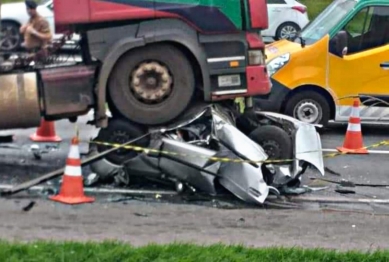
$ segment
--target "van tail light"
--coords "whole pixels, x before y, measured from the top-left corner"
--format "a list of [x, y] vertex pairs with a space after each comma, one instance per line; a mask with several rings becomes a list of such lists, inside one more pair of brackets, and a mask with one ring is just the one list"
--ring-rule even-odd
[[291, 8], [297, 11], [298, 11], [303, 14], [306, 13], [307, 9], [306, 7], [302, 6], [294, 6]]

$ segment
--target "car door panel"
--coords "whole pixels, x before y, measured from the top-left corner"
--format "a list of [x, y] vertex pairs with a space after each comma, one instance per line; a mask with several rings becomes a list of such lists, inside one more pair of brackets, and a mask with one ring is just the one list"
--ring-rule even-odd
[[[360, 113], [361, 119], [366, 121], [389, 120], [389, 111], [384, 108], [389, 106], [389, 89], [387, 88], [389, 81], [389, 71], [381, 67], [381, 64], [385, 62], [385, 58], [389, 58], [389, 45], [380, 47], [361, 53], [344, 57], [343, 59], [330, 54], [329, 61], [330, 74], [329, 81], [329, 86], [337, 91], [338, 99], [343, 99], [338, 102], [341, 107], [337, 113], [340, 119], [347, 120], [350, 115], [353, 98], [344, 99], [342, 98], [353, 96], [360, 96], [360, 102], [368, 107], [362, 108]], [[383, 102], [378, 103], [379, 99]]]

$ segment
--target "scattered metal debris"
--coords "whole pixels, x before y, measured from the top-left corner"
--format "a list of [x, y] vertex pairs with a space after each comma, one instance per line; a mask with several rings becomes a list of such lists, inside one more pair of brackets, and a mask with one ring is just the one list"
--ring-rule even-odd
[[314, 192], [321, 191], [325, 190], [329, 188], [329, 186], [320, 187], [316, 187], [308, 186], [304, 185], [303, 187], [308, 189], [309, 192]]
[[142, 217], [148, 217], [148, 215], [147, 214], [135, 213], [134, 214], [135, 216]]
[[12, 143], [13, 141], [13, 135], [1, 135], [0, 138], [0, 143]]
[[354, 183], [351, 181], [346, 180], [342, 179], [340, 182], [340, 186], [345, 187], [356, 187], [355, 183]]
[[341, 176], [341, 174], [335, 171], [334, 171], [327, 167], [325, 167], [325, 172], [327, 172], [333, 175], [340, 176]]
[[84, 185], [87, 186], [91, 186], [97, 183], [99, 179], [98, 175], [96, 173], [92, 173], [87, 176], [87, 177], [84, 181]]
[[356, 192], [356, 191], [341, 187], [337, 187], [335, 190], [335, 192], [342, 194], [355, 194]]
[[31, 150], [33, 154], [35, 159], [40, 160], [42, 159], [42, 156], [39, 145], [33, 144], [32, 146], [31, 144], [30, 150]]
[[28, 205], [22, 208], [23, 211], [27, 212], [31, 210], [34, 206], [36, 203], [35, 201], [31, 201]]

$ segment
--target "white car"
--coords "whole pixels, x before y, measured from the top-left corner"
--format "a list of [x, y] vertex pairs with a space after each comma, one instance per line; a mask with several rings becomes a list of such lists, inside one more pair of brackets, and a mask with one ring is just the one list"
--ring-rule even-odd
[[[1, 29], [3, 37], [0, 43], [0, 47], [1, 51], [13, 51], [19, 48], [23, 41], [22, 37], [19, 32], [20, 26], [28, 22], [29, 18], [28, 14], [27, 14], [25, 2], [20, 2], [16, 3], [3, 4], [1, 7]], [[55, 32], [55, 25], [53, 9], [53, 0], [42, 0], [40, 4], [37, 9], [38, 13], [46, 19], [49, 23], [52, 32]], [[62, 36], [59, 34], [55, 34], [53, 38], [59, 38]]]
[[267, 30], [261, 31], [262, 36], [267, 37], [271, 37], [276, 40], [285, 39], [293, 39], [297, 34], [300, 31], [309, 23], [309, 20], [307, 12], [307, 7], [295, 0], [267, 0], [267, 4], [269, 20], [269, 27]]

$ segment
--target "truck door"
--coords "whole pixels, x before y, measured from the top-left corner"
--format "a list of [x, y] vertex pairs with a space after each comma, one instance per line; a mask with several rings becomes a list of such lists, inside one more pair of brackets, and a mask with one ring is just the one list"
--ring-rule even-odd
[[121, 20], [142, 19], [155, 18], [155, 11], [154, 0], [140, 0], [136, 1], [116, 0], [90, 0], [90, 14], [92, 22], [99, 22]]
[[[354, 95], [365, 96], [370, 97], [360, 97], [361, 102], [370, 107], [361, 108], [361, 119], [366, 121], [389, 120], [389, 71], [385, 63], [389, 62], [389, 6], [376, 5], [372, 5], [361, 10], [347, 22], [343, 30], [347, 31], [348, 39], [347, 54], [342, 57], [329, 53], [329, 65], [328, 84], [338, 98]], [[344, 121], [348, 119], [351, 111], [352, 99], [338, 101], [339, 106], [337, 110], [337, 120]], [[382, 103], [377, 103], [378, 99], [382, 99]], [[376, 98], [374, 101], [370, 98]]]

